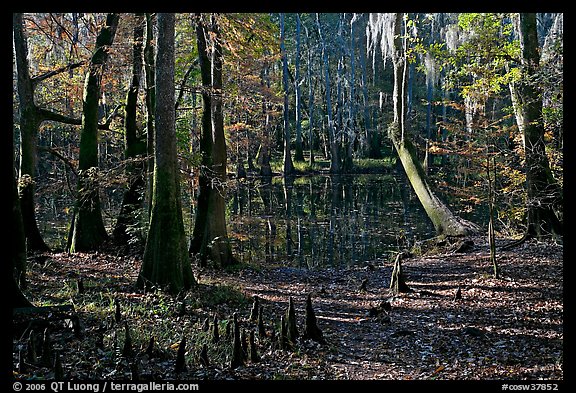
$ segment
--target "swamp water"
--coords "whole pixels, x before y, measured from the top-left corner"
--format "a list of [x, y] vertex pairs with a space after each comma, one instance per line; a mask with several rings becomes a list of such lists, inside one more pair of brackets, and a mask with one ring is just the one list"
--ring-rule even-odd
[[322, 176], [318, 175], [293, 179], [274, 178], [271, 184], [240, 183], [228, 196], [229, 235], [233, 241], [235, 254], [241, 261], [251, 263], [281, 264], [307, 268], [326, 267], [345, 267], [386, 257], [391, 252], [412, 243], [416, 239], [433, 236], [433, 227], [409, 186], [392, 175], [358, 175]]
[[[411, 245], [416, 241], [434, 236], [434, 228], [404, 176], [394, 173], [390, 174], [346, 175], [318, 175], [289, 178], [274, 177], [270, 183], [258, 178], [230, 181], [226, 197], [227, 205], [228, 234], [231, 240], [234, 254], [240, 261], [256, 265], [277, 265], [308, 268], [328, 267], [343, 268], [389, 258], [390, 253]], [[73, 202], [62, 194], [57, 198], [39, 198], [39, 225], [48, 244], [55, 249], [65, 248], [68, 227], [71, 219]], [[121, 192], [117, 189], [102, 191], [103, 218], [110, 234], [118, 213], [121, 200]], [[195, 213], [188, 194], [183, 196], [185, 226], [189, 237]]]

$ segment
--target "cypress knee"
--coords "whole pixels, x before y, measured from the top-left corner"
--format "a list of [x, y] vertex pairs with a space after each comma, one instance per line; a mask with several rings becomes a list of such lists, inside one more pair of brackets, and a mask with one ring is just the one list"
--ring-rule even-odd
[[263, 321], [263, 306], [260, 306], [260, 309], [258, 315], [258, 333], [260, 338], [262, 338], [266, 337], [266, 333], [265, 328]]
[[124, 325], [125, 331], [125, 339], [123, 348], [122, 352], [122, 356], [128, 358], [132, 357], [133, 355], [132, 341], [128, 324], [126, 321]]
[[243, 360], [239, 326], [236, 312], [233, 315], [233, 349], [230, 368], [234, 369], [244, 364]]
[[213, 319], [212, 336], [212, 343], [217, 343], [219, 340], [219, 336], [218, 319], [216, 314], [215, 314]]
[[250, 331], [249, 339], [250, 357], [250, 361], [253, 363], [259, 362], [260, 358], [257, 352], [257, 348], [255, 342], [255, 335], [253, 330]]
[[61, 362], [60, 351], [55, 351], [54, 370], [54, 379], [59, 380], [65, 379], [64, 378], [64, 374], [63, 367]]
[[42, 354], [41, 361], [44, 366], [48, 367], [52, 366], [52, 345], [50, 337], [48, 328], [47, 327], [44, 331], [43, 337], [42, 350]]
[[285, 324], [286, 322], [286, 336], [291, 345], [295, 344], [299, 336], [298, 329], [297, 331], [297, 326], [295, 310], [292, 297], [289, 297], [289, 304], [286, 313]]
[[199, 357], [200, 363], [202, 366], [206, 368], [209, 367], [208, 351], [207, 346], [206, 344], [203, 344]]
[[305, 325], [304, 338], [308, 338], [321, 344], [326, 344], [326, 341], [323, 336], [323, 333], [317, 325], [317, 321], [312, 305], [311, 299], [311, 295], [308, 294], [306, 302], [305, 321]]
[[187, 369], [185, 360], [186, 344], [186, 337], [183, 337], [178, 347], [178, 349], [175, 367], [175, 373], [179, 373], [186, 370]]

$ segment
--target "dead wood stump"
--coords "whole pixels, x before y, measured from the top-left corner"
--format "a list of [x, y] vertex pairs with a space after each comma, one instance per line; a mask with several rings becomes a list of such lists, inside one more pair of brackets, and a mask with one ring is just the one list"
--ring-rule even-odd
[[390, 289], [394, 295], [401, 293], [407, 293], [412, 292], [412, 289], [406, 284], [405, 277], [403, 272], [401, 263], [402, 261], [403, 253], [398, 253], [395, 260], [391, 277]]
[[231, 337], [232, 331], [232, 324], [231, 320], [227, 320], [225, 327], [225, 337], [228, 341]]
[[461, 288], [460, 285], [457, 289], [457, 290], [454, 296], [454, 300], [461, 300], [462, 298]]
[[84, 284], [83, 277], [80, 277], [77, 281], [77, 292], [80, 296], [81, 295], [85, 293], [85, 289]]
[[131, 361], [129, 365], [130, 369], [130, 380], [133, 381], [140, 381], [140, 374], [137, 360], [132, 362]]
[[254, 295], [253, 298], [253, 303], [250, 314], [249, 319], [249, 320], [253, 321], [257, 321], [258, 320], [259, 304], [259, 297], [256, 295]]

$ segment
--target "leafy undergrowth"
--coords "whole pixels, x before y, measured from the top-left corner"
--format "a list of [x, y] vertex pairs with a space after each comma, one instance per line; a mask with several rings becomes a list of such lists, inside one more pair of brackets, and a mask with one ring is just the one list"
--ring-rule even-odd
[[[144, 292], [133, 288], [141, 262], [136, 258], [103, 253], [83, 254], [45, 254], [42, 263], [30, 263], [26, 294], [36, 306], [72, 304], [80, 318], [82, 335], [78, 338], [71, 329], [55, 320], [48, 325], [53, 352], [59, 352], [65, 379], [132, 379], [137, 374], [141, 380], [225, 380], [346, 379], [423, 380], [438, 379], [461, 380], [563, 380], [563, 247], [558, 245], [530, 242], [498, 255], [502, 278], [492, 279], [487, 247], [477, 244], [467, 253], [447, 253], [405, 259], [402, 266], [411, 292], [392, 297], [389, 292], [391, 261], [381, 260], [353, 268], [310, 270], [288, 267], [245, 267], [231, 271], [196, 270], [197, 288], [174, 298], [159, 291]], [[313, 308], [328, 344], [322, 345], [310, 340], [300, 340], [291, 351], [279, 349], [280, 316], [285, 314], [290, 296], [294, 299], [299, 332], [303, 332], [305, 303], [308, 293], [312, 296]], [[13, 338], [13, 364], [15, 378], [54, 378], [53, 368], [27, 358], [26, 351], [29, 346], [30, 325], [24, 324]], [[231, 369], [232, 339], [226, 337], [226, 325], [235, 312], [245, 333], [255, 330], [255, 343], [260, 360]], [[266, 336], [259, 336], [256, 322], [249, 320], [253, 295], [258, 296], [262, 305]], [[186, 340], [185, 370], [176, 374], [175, 365], [179, 344], [184, 336]], [[219, 342], [212, 341], [214, 314], [218, 317]], [[206, 344], [209, 366], [201, 365], [200, 351]], [[132, 353], [124, 353], [127, 330], [130, 337]], [[84, 286], [84, 293], [78, 293], [78, 278]], [[155, 339], [152, 352], [148, 351], [151, 337]], [[119, 303], [120, 320], [115, 313]], [[459, 287], [461, 297], [455, 297]]]

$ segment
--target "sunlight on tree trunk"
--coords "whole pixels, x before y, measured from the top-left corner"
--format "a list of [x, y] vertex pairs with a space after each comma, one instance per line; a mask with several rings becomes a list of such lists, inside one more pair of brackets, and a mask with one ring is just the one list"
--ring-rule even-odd
[[394, 69], [394, 90], [393, 94], [394, 106], [394, 119], [388, 128], [388, 136], [392, 141], [408, 178], [419, 200], [433, 224], [438, 235], [455, 236], [463, 236], [479, 230], [477, 226], [456, 216], [452, 212], [434, 193], [430, 187], [422, 165], [416, 155], [416, 150], [410, 138], [410, 132], [406, 129], [405, 112], [407, 106], [406, 102], [407, 78], [406, 56], [404, 39], [402, 37], [402, 27], [404, 23], [404, 13], [380, 15], [376, 16], [377, 22], [372, 25], [376, 29], [381, 29], [372, 32], [375, 41], [381, 35], [386, 42], [383, 53], [391, 57]]
[[70, 248], [70, 252], [82, 252], [95, 250], [108, 238], [102, 216], [99, 192], [98, 149], [98, 110], [101, 93], [101, 82], [108, 56], [109, 48], [113, 42], [120, 17], [119, 14], [108, 14], [106, 18], [106, 24], [100, 32], [96, 40], [96, 46], [90, 61], [88, 72], [85, 79], [83, 101], [82, 128], [80, 143], [78, 189], [77, 203], [74, 217], [72, 237]]
[[174, 294], [190, 288], [195, 282], [187, 249], [187, 245], [183, 222], [180, 192], [179, 171], [176, 150], [174, 78], [174, 66], [175, 56], [174, 37], [175, 15], [159, 13], [158, 18], [159, 31], [157, 40], [156, 71], [156, 88], [155, 153], [154, 182], [150, 223], [141, 269], [137, 282], [138, 287], [145, 288], [155, 286]]

